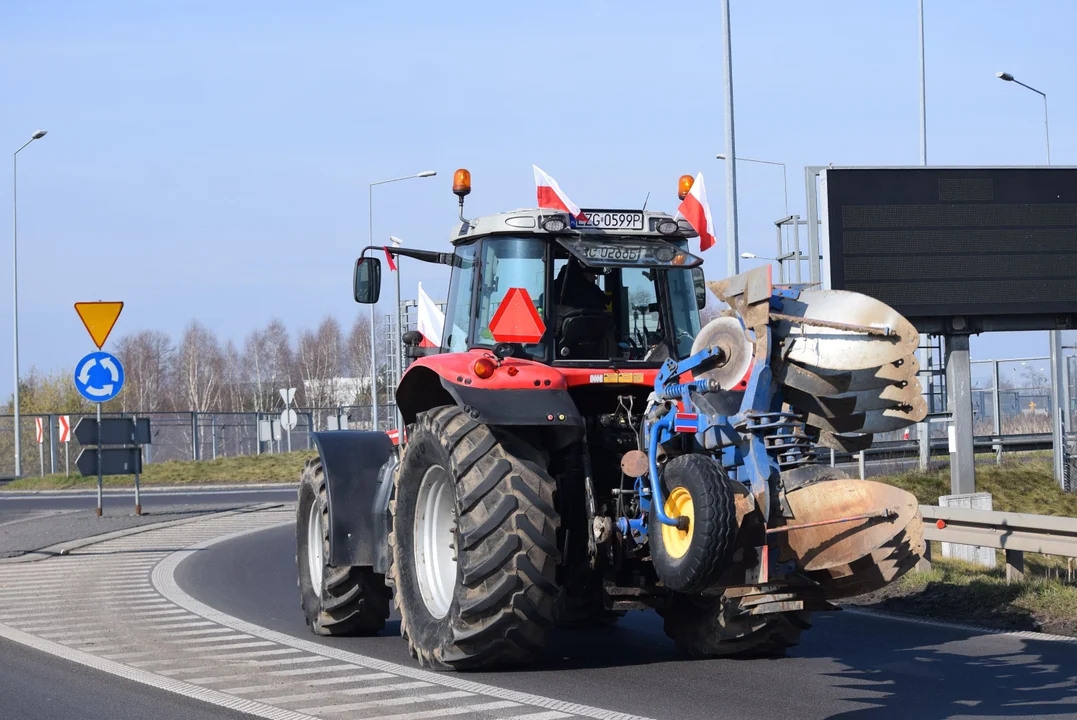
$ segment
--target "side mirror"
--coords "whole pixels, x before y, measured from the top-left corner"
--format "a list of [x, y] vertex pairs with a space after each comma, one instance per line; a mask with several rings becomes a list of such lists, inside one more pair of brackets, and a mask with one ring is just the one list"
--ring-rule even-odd
[[354, 298], [356, 302], [364, 304], [372, 304], [377, 303], [380, 296], [380, 284], [381, 276], [380, 259], [372, 257], [362, 257], [357, 260], [354, 272], [353, 284], [354, 288]]
[[701, 310], [705, 308], [707, 304], [707, 291], [703, 269], [697, 266], [691, 269], [693, 283], [697, 304], [697, 308]]
[[403, 344], [408, 347], [418, 347], [422, 341], [422, 335], [416, 330], [411, 330], [404, 333], [401, 338]]

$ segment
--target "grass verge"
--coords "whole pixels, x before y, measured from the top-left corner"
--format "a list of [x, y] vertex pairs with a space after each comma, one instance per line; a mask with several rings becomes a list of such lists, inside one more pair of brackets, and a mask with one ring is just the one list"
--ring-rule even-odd
[[[1025, 580], [1008, 584], [1004, 574], [1004, 554], [999, 550], [996, 569], [985, 568], [962, 561], [942, 558], [940, 544], [934, 543], [932, 549], [932, 569], [926, 572], [911, 572], [882, 590], [852, 599], [850, 604], [1008, 630], [1030, 630], [1077, 637], [1077, 589], [1065, 557], [1025, 554]], [[1077, 517], [1077, 494], [1065, 493], [1057, 486], [1049, 460], [1033, 459], [977, 468], [977, 490], [992, 493], [994, 510]], [[950, 493], [950, 476], [948, 470], [927, 473], [908, 472], [877, 479], [913, 492], [921, 504], [937, 505], [939, 496]]]
[[[175, 486], [208, 484], [274, 482], [297, 482], [305, 461], [316, 456], [316, 451], [299, 451], [290, 453], [232, 457], [205, 461], [173, 461], [146, 465], [140, 479], [141, 486]], [[92, 488], [96, 486], [96, 477], [68, 476], [58, 474], [41, 477], [24, 477], [0, 487], [4, 491], [46, 490]], [[106, 487], [134, 487], [134, 476], [105, 476], [102, 481]]]

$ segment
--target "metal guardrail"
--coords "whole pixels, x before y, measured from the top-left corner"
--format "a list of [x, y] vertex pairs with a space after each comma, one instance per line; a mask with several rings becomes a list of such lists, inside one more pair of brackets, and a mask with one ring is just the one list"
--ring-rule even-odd
[[1008, 580], [1019, 579], [1023, 574], [1023, 553], [1030, 552], [1077, 559], [1077, 518], [921, 505], [921, 513], [925, 521], [924, 535], [926, 540], [978, 546], [1004, 550], [1006, 554], [1006, 575]]

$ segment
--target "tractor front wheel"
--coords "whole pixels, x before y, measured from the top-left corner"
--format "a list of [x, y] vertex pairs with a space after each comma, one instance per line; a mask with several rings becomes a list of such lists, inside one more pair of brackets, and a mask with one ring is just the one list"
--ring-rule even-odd
[[444, 669], [480, 669], [520, 664], [533, 660], [544, 646], [546, 633], [555, 617], [558, 514], [555, 509], [555, 481], [536, 461], [525, 459], [526, 447], [511, 452], [490, 428], [473, 420], [459, 408], [451, 405], [422, 413], [408, 432], [408, 440], [395, 482], [395, 494], [391, 503], [390, 564], [389, 574], [401, 620], [401, 633], [421, 665]]

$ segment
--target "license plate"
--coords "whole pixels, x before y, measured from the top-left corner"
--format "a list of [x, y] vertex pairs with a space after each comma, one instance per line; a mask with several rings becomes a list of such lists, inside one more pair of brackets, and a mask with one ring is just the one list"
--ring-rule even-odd
[[615, 245], [604, 245], [583, 246], [582, 251], [588, 260], [612, 262], [637, 262], [645, 255], [645, 247], [619, 244]]
[[599, 229], [626, 230], [635, 230], [642, 231], [644, 227], [643, 212], [591, 210], [584, 209], [583, 212], [588, 220], [576, 222], [578, 227], [587, 227]]

